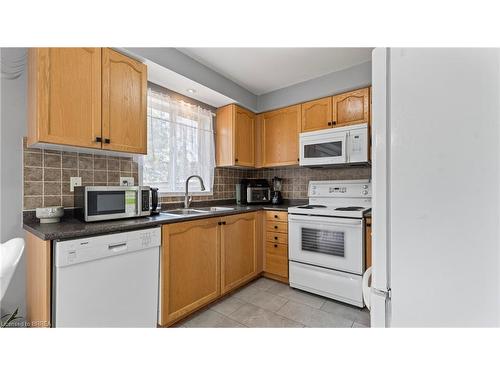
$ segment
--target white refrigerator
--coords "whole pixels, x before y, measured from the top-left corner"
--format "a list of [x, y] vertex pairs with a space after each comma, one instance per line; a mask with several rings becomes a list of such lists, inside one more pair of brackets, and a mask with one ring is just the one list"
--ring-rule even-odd
[[373, 262], [370, 298], [372, 327], [494, 327], [500, 325], [500, 228], [499, 224], [500, 200], [500, 49], [404, 48], [375, 48], [372, 58], [372, 112]]

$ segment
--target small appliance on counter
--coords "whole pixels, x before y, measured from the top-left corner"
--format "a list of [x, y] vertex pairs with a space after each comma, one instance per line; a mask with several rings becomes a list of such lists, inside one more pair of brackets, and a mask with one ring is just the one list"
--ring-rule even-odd
[[151, 194], [151, 209], [150, 214], [151, 216], [158, 215], [159, 215], [159, 206], [158, 192], [158, 188], [154, 188], [152, 187], [150, 188]]
[[74, 190], [75, 217], [87, 222], [105, 220], [129, 218], [146, 216], [150, 216], [150, 195], [151, 191], [149, 186], [76, 186]]
[[272, 180], [273, 189], [271, 201], [273, 205], [278, 205], [283, 203], [283, 199], [281, 191], [282, 187], [282, 180], [284, 179], [275, 176]]
[[236, 199], [238, 204], [250, 204], [269, 203], [271, 199], [271, 195], [270, 188], [268, 181], [264, 179], [242, 179], [239, 184], [236, 184], [237, 191], [236, 192]]

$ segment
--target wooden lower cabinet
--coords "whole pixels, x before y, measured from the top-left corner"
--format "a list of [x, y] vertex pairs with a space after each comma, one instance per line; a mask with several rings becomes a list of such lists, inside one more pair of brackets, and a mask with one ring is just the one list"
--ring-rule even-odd
[[266, 222], [265, 226], [266, 232], [265, 236], [264, 271], [265, 271], [264, 276], [288, 283], [288, 216], [287, 212], [279, 211], [266, 211]]
[[222, 222], [221, 229], [221, 293], [224, 294], [244, 284], [258, 275], [258, 257], [261, 234], [261, 227], [259, 224], [258, 213], [249, 213], [224, 217]]
[[25, 234], [26, 280], [26, 322], [28, 327], [39, 328], [51, 326], [51, 290], [52, 266], [51, 241], [45, 241], [26, 231]]
[[162, 246], [160, 268], [160, 303], [159, 326], [170, 326], [193, 312], [214, 301], [222, 295], [231, 291], [243, 285], [259, 275], [263, 270], [262, 249], [263, 239], [262, 232], [263, 224], [261, 211], [207, 219], [201, 219], [178, 223], [163, 225], [162, 230]]
[[365, 261], [366, 269], [370, 267], [372, 264], [372, 222], [371, 218], [367, 218], [366, 220], [365, 229]]
[[167, 326], [219, 297], [220, 293], [220, 218], [212, 218], [212, 219], [196, 220], [162, 226], [162, 245], [160, 273], [160, 302], [161, 306], [159, 320], [160, 325]]

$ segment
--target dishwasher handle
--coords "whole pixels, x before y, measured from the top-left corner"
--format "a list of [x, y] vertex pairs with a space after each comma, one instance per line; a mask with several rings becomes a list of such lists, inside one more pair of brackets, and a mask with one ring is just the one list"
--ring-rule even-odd
[[108, 246], [108, 250], [115, 252], [119, 252], [122, 251], [127, 250], [127, 242], [123, 242], [121, 243], [113, 244], [109, 244]]

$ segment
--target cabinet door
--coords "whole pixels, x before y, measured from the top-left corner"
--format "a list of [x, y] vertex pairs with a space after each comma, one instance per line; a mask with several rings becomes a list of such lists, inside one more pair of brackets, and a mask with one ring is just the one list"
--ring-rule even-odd
[[28, 141], [30, 145], [40, 142], [91, 148], [101, 148], [101, 142], [96, 140], [101, 136], [101, 48], [36, 48], [29, 50], [29, 79], [28, 83], [29, 121], [29, 136]]
[[370, 267], [372, 264], [372, 227], [371, 218], [366, 219], [365, 234], [365, 261], [366, 269]]
[[358, 90], [334, 96], [333, 99], [333, 114], [334, 126], [338, 127], [343, 126], [352, 125], [360, 123], [369, 123], [369, 105], [370, 101], [369, 96], [370, 89], [368, 88]]
[[258, 252], [258, 247], [262, 240], [261, 231], [258, 224], [257, 213], [248, 213], [245, 214], [229, 216], [222, 218], [221, 235], [221, 291], [223, 294], [238, 287], [251, 279], [257, 275]]
[[265, 260], [265, 264], [264, 271], [270, 274], [276, 275], [285, 279], [288, 279], [288, 247], [286, 244], [282, 244], [269, 242], [266, 245]]
[[166, 225], [162, 229], [162, 249], [160, 275], [161, 310], [160, 317], [160, 325], [169, 325], [215, 299], [220, 295], [220, 269], [219, 218], [198, 220]]
[[301, 126], [302, 132], [312, 131], [317, 130], [322, 130], [326, 129], [331, 128], [332, 124], [332, 97], [329, 97], [303, 103], [301, 105], [301, 109], [302, 119]]
[[235, 146], [235, 165], [242, 166], [253, 167], [255, 164], [254, 148], [255, 126], [255, 115], [251, 112], [235, 105], [235, 140], [234, 138]]
[[291, 165], [296, 165], [299, 161], [299, 149], [300, 117], [300, 104], [282, 109], [265, 113], [262, 115], [262, 137], [263, 145], [262, 149], [263, 157], [263, 167]]
[[215, 124], [215, 130], [216, 164], [218, 167], [233, 166], [235, 157], [234, 155], [233, 138], [233, 121], [234, 115], [233, 105], [227, 105], [217, 109]]
[[147, 69], [146, 65], [108, 48], [103, 48], [102, 93], [102, 110], [103, 148], [110, 150], [143, 154], [147, 154], [147, 121], [146, 117], [147, 99]]

